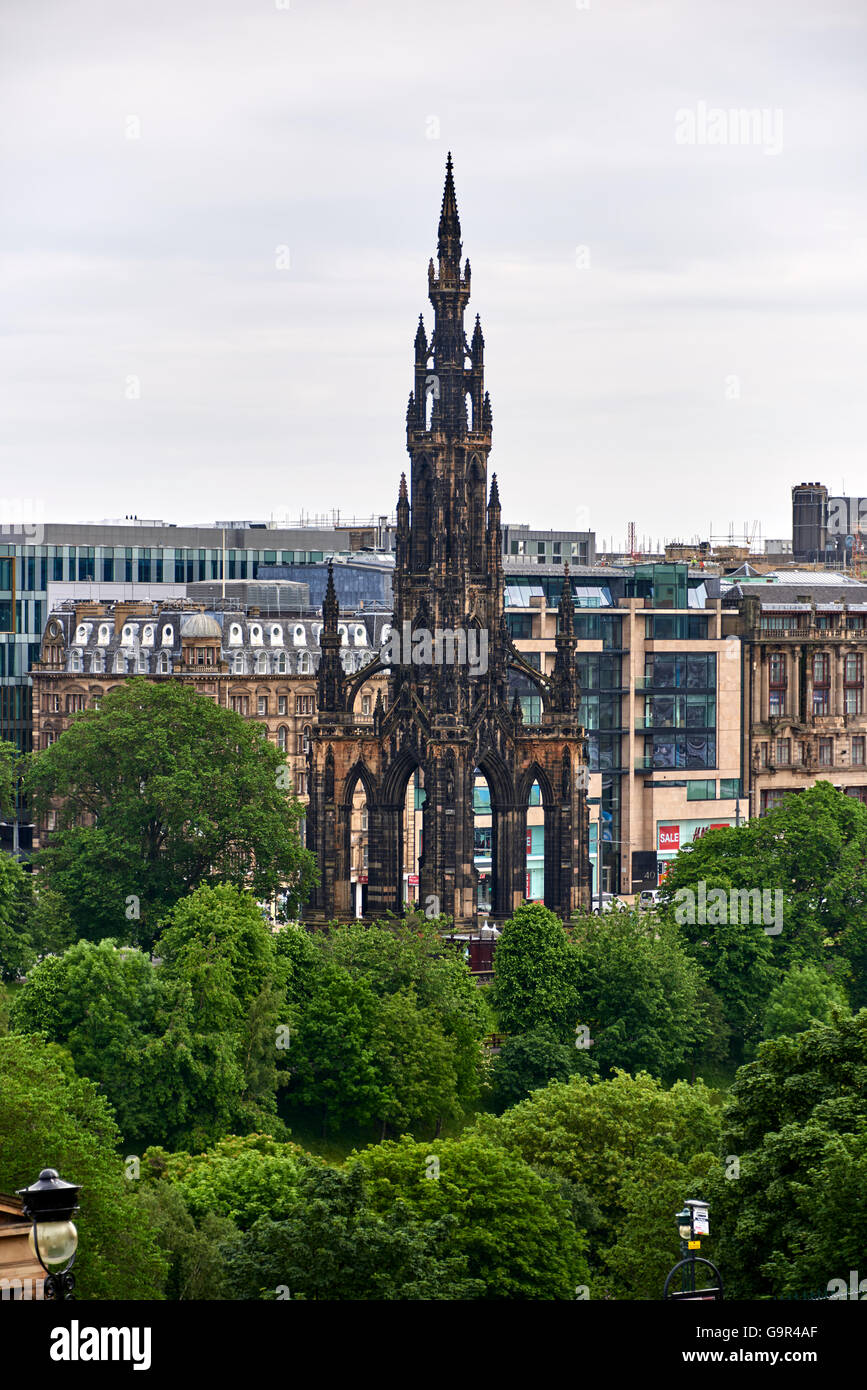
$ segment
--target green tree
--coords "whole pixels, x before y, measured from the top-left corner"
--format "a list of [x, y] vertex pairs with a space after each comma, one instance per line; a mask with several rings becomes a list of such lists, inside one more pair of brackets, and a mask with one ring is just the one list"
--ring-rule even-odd
[[144, 1211], [139, 1207], [126, 1177], [118, 1147], [120, 1136], [109, 1106], [92, 1081], [76, 1076], [68, 1057], [61, 1048], [37, 1038], [13, 1033], [0, 1038], [0, 1191], [12, 1192], [36, 1180], [41, 1169], [54, 1166], [65, 1180], [81, 1184], [80, 1211], [76, 1218], [80, 1238], [76, 1264], [77, 1296], [86, 1299], [160, 1299], [167, 1270]]
[[330, 1125], [365, 1125], [382, 1116], [384, 1098], [381, 1075], [374, 1056], [373, 1035], [379, 1012], [379, 1001], [366, 980], [353, 978], [348, 971], [328, 960], [316, 974], [311, 994], [299, 1005], [291, 1006], [289, 1045], [284, 1054], [290, 1077], [287, 1095], [288, 1103], [320, 1111], [324, 1134]]
[[420, 1009], [431, 1018], [436, 1017], [443, 1032], [453, 1042], [459, 1104], [467, 1108], [480, 1094], [482, 1071], [481, 1041], [490, 1030], [490, 1019], [485, 999], [455, 948], [442, 940], [441, 924], [413, 915], [403, 921], [347, 924], [318, 935], [318, 943], [327, 956], [357, 979], [364, 979], [381, 999], [411, 990]]
[[15, 744], [5, 740], [0, 740], [0, 817], [10, 819], [14, 816], [17, 806], [18, 792], [23, 764], [23, 757]]
[[523, 1033], [545, 1026], [563, 1043], [572, 1039], [579, 1017], [574, 975], [574, 959], [561, 921], [555, 914], [539, 904], [525, 904], [518, 908], [505, 924], [494, 955], [493, 1003], [501, 1028], [507, 1033]]
[[[680, 1080], [668, 1090], [650, 1075], [619, 1072], [603, 1082], [577, 1076], [537, 1091], [499, 1117], [479, 1116], [473, 1130], [519, 1156], [541, 1173], [573, 1185], [599, 1217], [594, 1229], [590, 1228], [591, 1296], [614, 1296], [615, 1281], [606, 1256], [623, 1241], [635, 1182], [651, 1181], [664, 1156], [673, 1160], [670, 1171], [688, 1176], [693, 1166], [718, 1150], [719, 1128], [719, 1098], [700, 1081], [692, 1085]], [[645, 1296], [629, 1289], [622, 1265], [617, 1265], [617, 1296]], [[636, 1269], [635, 1290], [648, 1275]], [[670, 1229], [667, 1225], [660, 1235], [665, 1249]]]
[[364, 1172], [372, 1209], [385, 1214], [397, 1199], [404, 1200], [419, 1219], [434, 1222], [450, 1216], [455, 1223], [450, 1242], [452, 1250], [466, 1258], [468, 1275], [482, 1282], [482, 1299], [574, 1299], [576, 1286], [587, 1283], [588, 1270], [584, 1257], [585, 1240], [572, 1223], [570, 1208], [558, 1184], [542, 1176], [518, 1156], [474, 1133], [460, 1138], [421, 1143], [406, 1137], [371, 1147], [354, 1155], [354, 1165]]
[[295, 1143], [279, 1141], [268, 1135], [255, 1134], [246, 1136], [227, 1135], [206, 1151], [195, 1155], [185, 1151], [170, 1153], [160, 1147], [148, 1148], [142, 1159], [143, 1184], [167, 1182], [178, 1191], [187, 1210], [199, 1226], [210, 1215], [227, 1219], [239, 1230], [247, 1230], [260, 1218], [266, 1216], [278, 1220], [289, 1215], [294, 1209], [301, 1169], [309, 1156]]
[[6, 982], [13, 981], [26, 972], [35, 958], [29, 920], [29, 907], [31, 895], [30, 878], [13, 857], [0, 851], [0, 979]]
[[710, 1032], [703, 1004], [704, 975], [683, 949], [676, 930], [650, 912], [625, 911], [581, 919], [572, 934], [579, 1021], [590, 1029], [594, 1060], [604, 1075], [618, 1068], [669, 1076], [701, 1047]]
[[447, 1218], [424, 1221], [399, 1198], [381, 1212], [371, 1209], [361, 1167], [345, 1171], [309, 1163], [303, 1168], [293, 1212], [279, 1221], [261, 1217], [252, 1228], [223, 1247], [231, 1297], [238, 1299], [298, 1299], [310, 1301], [447, 1300], [480, 1297], [482, 1285], [467, 1275], [467, 1259], [452, 1248], [452, 1222]]
[[720, 1267], [726, 1270], [727, 1288], [735, 1298], [776, 1298], [797, 1294], [808, 1295], [834, 1277], [855, 1268], [867, 1245], [867, 1223], [860, 1198], [849, 1209], [842, 1202], [853, 1198], [865, 1173], [865, 1121], [864, 1088], [867, 1075], [867, 1008], [854, 1015], [833, 1014], [831, 1022], [761, 1043], [756, 1059], [739, 1069], [724, 1112], [721, 1152], [732, 1175], [717, 1179], [710, 1196], [714, 1206]]
[[[783, 907], [782, 931], [769, 938], [761, 949], [762, 926], [720, 939], [716, 954], [721, 967], [724, 952], [733, 951], [732, 965], [724, 981], [707, 969], [714, 987], [724, 1001], [731, 999], [733, 1021], [737, 1027], [739, 1011], [752, 1037], [759, 1038], [763, 1006], [777, 978], [766, 967], [771, 962], [779, 969], [809, 962], [822, 965], [843, 963], [848, 974], [851, 1002], [857, 1008], [867, 1003], [867, 807], [836, 790], [829, 781], [819, 780], [812, 787], [786, 797], [780, 807], [739, 827], [711, 831], [679, 854], [663, 881], [662, 900], [673, 911], [676, 892], [704, 881], [708, 888], [781, 891]], [[697, 927], [689, 933], [694, 942], [716, 937], [718, 929]], [[739, 978], [745, 988], [757, 984], [751, 993], [739, 996], [735, 987]]]
[[849, 1013], [845, 991], [827, 971], [811, 963], [801, 966], [793, 966], [783, 977], [769, 997], [764, 1020], [764, 1038], [769, 1039], [785, 1034], [793, 1034], [803, 1031], [815, 1023], [830, 1023], [833, 1009], [841, 1013]]
[[587, 1076], [595, 1072], [596, 1064], [588, 1050], [577, 1048], [574, 1044], [562, 1043], [548, 1031], [541, 1029], [506, 1038], [499, 1052], [493, 1059], [490, 1074], [492, 1100], [495, 1110], [500, 1112], [526, 1098], [530, 1093], [555, 1081], [562, 1082], [578, 1072]]
[[229, 1219], [206, 1213], [198, 1226], [186, 1206], [181, 1190], [165, 1181], [138, 1187], [135, 1194], [138, 1205], [168, 1266], [165, 1287], [165, 1298], [172, 1301], [191, 1300], [218, 1300], [227, 1297], [222, 1246], [237, 1235], [237, 1229]]
[[[48, 957], [33, 968], [15, 999], [11, 1019], [15, 1031], [42, 1034], [67, 1048], [79, 1074], [98, 1082], [114, 1107], [126, 1144], [139, 1151], [156, 1140], [175, 1148], [186, 1142], [207, 1144], [236, 1127], [276, 1125], [275, 1015], [282, 995], [268, 983], [265, 965], [250, 946], [250, 973], [244, 978], [243, 957], [232, 962], [232, 948], [260, 930], [269, 937], [258, 915], [234, 888], [198, 890], [195, 904], [180, 904], [170, 959], [157, 967], [137, 948], [82, 941], [59, 957]], [[205, 928], [209, 906], [213, 909], [214, 935], [194, 937], [191, 920]]]
[[59, 802], [58, 829], [36, 859], [50, 886], [63, 896], [83, 938], [118, 937], [125, 929], [133, 939], [149, 945], [164, 912], [200, 884], [221, 881], [248, 887], [256, 897], [265, 897], [287, 883], [290, 915], [304, 902], [315, 875], [315, 858], [300, 846], [297, 825], [304, 810], [284, 786], [285, 759], [255, 725], [177, 682], [156, 683], [134, 677], [107, 694], [99, 710], [84, 710], [55, 744], [33, 756], [25, 783], [38, 813]]
[[382, 1122], [383, 1138], [389, 1128], [405, 1130], [415, 1125], [439, 1126], [444, 1119], [460, 1119], [463, 1113], [457, 1095], [458, 1080], [455, 1065], [455, 1044], [443, 1032], [435, 1011], [419, 1009], [413, 991], [402, 991], [378, 1000], [371, 1038], [372, 1057], [379, 1076], [381, 1097], [378, 1115]]

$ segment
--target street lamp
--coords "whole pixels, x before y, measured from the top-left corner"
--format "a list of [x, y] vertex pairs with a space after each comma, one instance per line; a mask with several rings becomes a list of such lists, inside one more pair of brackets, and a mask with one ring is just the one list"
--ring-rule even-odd
[[[37, 1182], [18, 1191], [24, 1215], [32, 1220], [32, 1228], [28, 1239], [32, 1251], [45, 1271], [44, 1296], [46, 1300], [73, 1300], [74, 1277], [70, 1272], [75, 1259], [78, 1242], [77, 1230], [71, 1219], [78, 1206], [79, 1185], [68, 1183], [61, 1179], [56, 1170], [48, 1168], [41, 1171]], [[49, 1265], [64, 1265], [63, 1269], [51, 1271]]]

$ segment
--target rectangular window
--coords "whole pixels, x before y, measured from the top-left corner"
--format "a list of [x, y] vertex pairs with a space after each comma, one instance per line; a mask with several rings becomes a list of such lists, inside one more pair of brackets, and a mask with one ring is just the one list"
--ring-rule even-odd
[[824, 716], [830, 714], [830, 657], [828, 653], [818, 652], [813, 655], [813, 715]]
[[851, 762], [853, 766], [861, 766], [865, 765], [865, 736], [857, 736], [852, 738], [851, 745]]
[[362, 698], [362, 715], [369, 716], [371, 713], [371, 697], [365, 694]]
[[776, 740], [776, 761], [778, 765], [787, 766], [791, 763], [791, 744], [789, 739], [785, 738]]
[[760, 750], [760, 766], [764, 768], [768, 766], [768, 743], [764, 741], [759, 744]]
[[844, 709], [846, 714], [855, 714], [859, 715], [863, 713], [863, 653], [847, 653], [844, 662]]
[[288, 701], [286, 695], [280, 695], [278, 698], [278, 715], [287, 715], [287, 705]]
[[687, 800], [701, 800], [716, 799], [716, 780], [704, 780], [694, 779], [687, 782]]
[[760, 813], [763, 815], [781, 804], [785, 793], [784, 791], [777, 789], [761, 790]]
[[740, 795], [740, 778], [720, 779], [720, 799], [737, 799]]
[[268, 705], [267, 696], [259, 695], [257, 702], [257, 710], [260, 717], [266, 717], [268, 712], [267, 705]]
[[833, 766], [833, 738], [824, 737], [818, 739], [818, 761], [820, 766], [827, 767]]

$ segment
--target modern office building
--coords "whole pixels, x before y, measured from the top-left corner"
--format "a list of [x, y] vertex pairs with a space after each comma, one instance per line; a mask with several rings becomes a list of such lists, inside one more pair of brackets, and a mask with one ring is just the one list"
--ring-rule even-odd
[[[716, 825], [735, 825], [741, 815], [740, 643], [728, 641], [723, 630], [719, 581], [676, 564], [646, 564], [626, 569], [594, 568], [571, 573], [584, 723], [590, 749], [591, 856], [596, 894], [600, 888], [597, 866], [601, 827], [602, 890], [626, 896], [657, 885], [677, 850]], [[561, 573], [552, 567], [534, 572], [528, 568], [521, 573], [506, 573], [506, 620], [515, 643], [526, 659], [546, 673], [552, 668]], [[519, 692], [526, 721], [540, 718], [539, 698], [528, 681]], [[541, 810], [528, 812], [528, 825], [539, 823], [531, 849], [544, 841], [544, 817]]]

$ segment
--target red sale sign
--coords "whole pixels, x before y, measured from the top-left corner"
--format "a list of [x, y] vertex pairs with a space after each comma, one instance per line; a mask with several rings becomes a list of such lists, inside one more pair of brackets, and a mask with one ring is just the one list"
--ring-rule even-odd
[[675, 851], [679, 850], [680, 835], [680, 827], [677, 823], [676, 825], [659, 826], [658, 839], [658, 847], [659, 851]]

